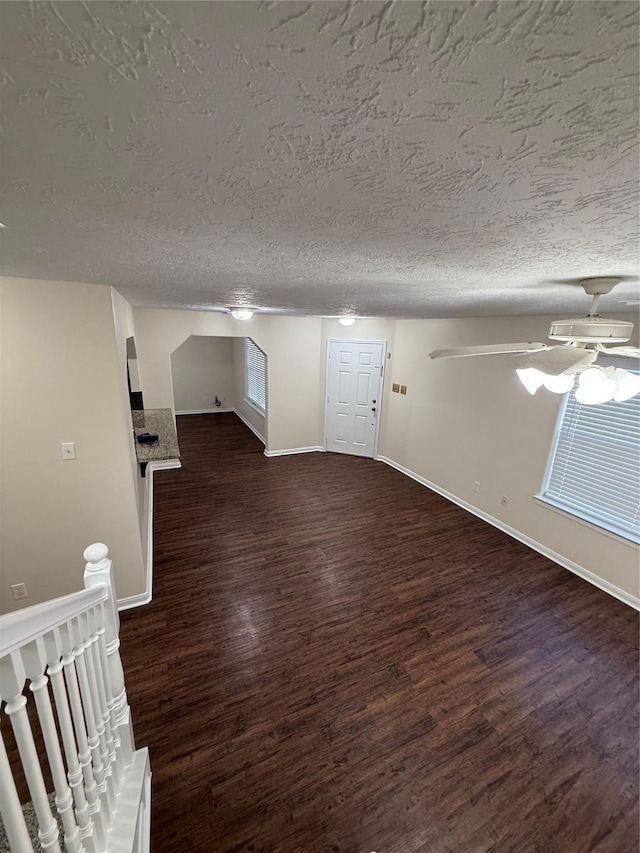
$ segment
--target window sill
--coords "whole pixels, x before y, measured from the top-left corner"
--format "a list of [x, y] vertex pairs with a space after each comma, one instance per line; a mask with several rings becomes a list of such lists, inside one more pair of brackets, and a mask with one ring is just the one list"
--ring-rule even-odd
[[249, 399], [245, 397], [244, 402], [255, 411], [262, 416], [266, 418], [266, 409], [262, 408], [255, 403]]
[[640, 541], [639, 539], [633, 538], [632, 534], [624, 535], [593, 520], [585, 516], [580, 515], [556, 504], [543, 495], [538, 494], [533, 497], [537, 504], [563, 516], [588, 528], [616, 541], [621, 544], [636, 550]]

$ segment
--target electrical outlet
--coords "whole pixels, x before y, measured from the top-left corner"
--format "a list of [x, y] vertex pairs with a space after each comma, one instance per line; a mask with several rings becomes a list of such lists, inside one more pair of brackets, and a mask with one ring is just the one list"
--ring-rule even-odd
[[16, 600], [24, 599], [28, 597], [28, 594], [26, 586], [24, 583], [19, 583], [11, 586], [13, 597]]
[[503, 495], [501, 498], [501, 504], [503, 507], [507, 507], [509, 504], [509, 500], [507, 496]]
[[480, 482], [478, 481], [474, 481], [473, 486], [473, 491], [475, 492], [479, 492], [480, 490]]

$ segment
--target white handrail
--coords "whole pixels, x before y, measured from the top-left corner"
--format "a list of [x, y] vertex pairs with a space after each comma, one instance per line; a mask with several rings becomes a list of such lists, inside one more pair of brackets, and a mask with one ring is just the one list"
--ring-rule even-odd
[[107, 600], [110, 591], [105, 584], [73, 593], [0, 616], [0, 657], [5, 657], [50, 631], [54, 630], [70, 620], [75, 618], [93, 606]]

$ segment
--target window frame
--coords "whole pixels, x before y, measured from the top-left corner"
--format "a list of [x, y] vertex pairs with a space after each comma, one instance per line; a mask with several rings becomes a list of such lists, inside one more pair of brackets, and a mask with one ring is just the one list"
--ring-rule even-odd
[[[563, 396], [557, 417], [541, 488], [534, 498], [537, 503], [543, 506], [608, 536], [630, 547], [634, 547], [640, 544], [640, 534], [620, 529], [597, 515], [588, 511], [582, 512], [573, 506], [565, 504], [546, 494], [551, 478], [556, 453], [566, 413], [571, 395], [575, 393], [575, 388]], [[599, 358], [599, 366], [612, 366], [621, 367], [632, 372], [638, 372], [628, 365], [629, 359], [616, 358]]]
[[[267, 384], [267, 354], [249, 337], [245, 337], [243, 343], [244, 375], [244, 402], [246, 403], [261, 415], [266, 416]], [[264, 406], [261, 405], [259, 401], [250, 396], [250, 377], [249, 373], [250, 369], [249, 356], [248, 351], [251, 346], [261, 354], [263, 360], [262, 383], [264, 394]]]

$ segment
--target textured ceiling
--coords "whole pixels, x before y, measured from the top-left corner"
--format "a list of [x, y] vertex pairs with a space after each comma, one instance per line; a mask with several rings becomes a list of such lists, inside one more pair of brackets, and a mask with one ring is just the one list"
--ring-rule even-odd
[[[289, 313], [335, 315], [349, 310], [365, 316], [430, 317], [577, 311], [589, 304], [579, 288], [547, 282], [568, 277], [616, 273], [638, 275], [638, 4], [634, 2], [320, 2], [2, 3], [2, 125], [2, 270], [9, 275], [113, 284], [138, 306], [212, 308], [241, 303]], [[611, 311], [638, 297], [636, 284], [629, 281], [603, 302]]]

